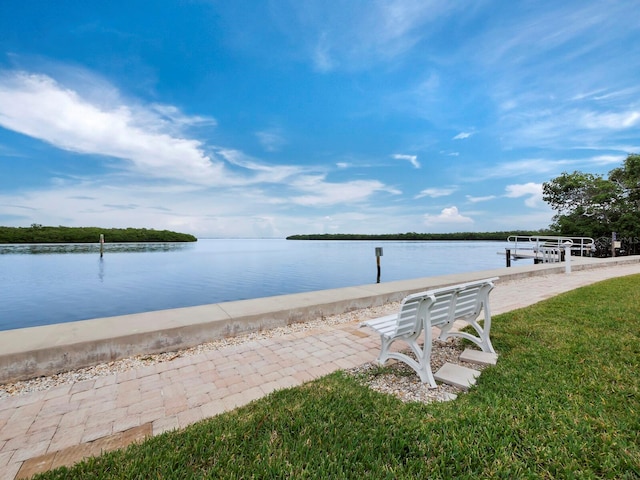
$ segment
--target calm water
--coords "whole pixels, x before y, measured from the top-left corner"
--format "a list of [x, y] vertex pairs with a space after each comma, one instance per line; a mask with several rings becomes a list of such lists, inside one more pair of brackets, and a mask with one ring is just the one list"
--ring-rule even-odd
[[394, 242], [254, 240], [206, 240], [185, 244], [106, 244], [104, 256], [100, 258], [98, 245], [0, 245], [0, 330], [58, 323], [163, 309], [375, 283], [377, 273], [374, 247], [384, 247], [381, 263], [381, 278], [383, 282], [505, 267], [504, 250], [507, 242]]

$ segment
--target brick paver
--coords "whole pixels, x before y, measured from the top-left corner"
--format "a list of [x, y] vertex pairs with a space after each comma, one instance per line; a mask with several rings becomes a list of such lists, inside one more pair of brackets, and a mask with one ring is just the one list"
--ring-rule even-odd
[[[0, 399], [0, 480], [28, 477], [36, 473], [62, 465], [70, 465], [86, 456], [121, 447], [149, 436], [184, 427], [198, 421], [238, 407], [276, 390], [295, 386], [339, 369], [350, 368], [375, 359], [379, 352], [379, 339], [372, 333], [358, 328], [361, 318], [354, 322], [255, 341], [189, 357], [179, 357], [169, 362], [57, 387], [47, 391]], [[549, 274], [498, 283], [490, 296], [492, 315], [532, 304], [560, 293], [612, 277], [640, 273], [640, 263], [580, 270], [567, 274]]]

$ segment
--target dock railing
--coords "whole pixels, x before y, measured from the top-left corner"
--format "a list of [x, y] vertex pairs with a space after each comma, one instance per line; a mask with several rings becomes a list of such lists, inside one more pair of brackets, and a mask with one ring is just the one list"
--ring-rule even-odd
[[572, 255], [581, 256], [591, 256], [595, 248], [595, 242], [593, 238], [589, 237], [555, 236], [528, 236], [512, 235], [507, 238], [508, 245], [506, 248], [512, 259], [532, 259], [546, 263], [550, 263], [561, 262], [566, 244], [569, 243]]

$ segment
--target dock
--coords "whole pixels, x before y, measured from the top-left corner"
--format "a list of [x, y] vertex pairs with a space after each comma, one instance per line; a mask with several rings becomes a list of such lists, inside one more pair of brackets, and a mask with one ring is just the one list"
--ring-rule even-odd
[[505, 249], [505, 255], [508, 268], [512, 260], [534, 259], [534, 263], [558, 263], [563, 261], [567, 251], [573, 256], [584, 257], [591, 257], [595, 247], [595, 242], [593, 238], [589, 237], [547, 236], [524, 236], [514, 235], [507, 238], [508, 245]]

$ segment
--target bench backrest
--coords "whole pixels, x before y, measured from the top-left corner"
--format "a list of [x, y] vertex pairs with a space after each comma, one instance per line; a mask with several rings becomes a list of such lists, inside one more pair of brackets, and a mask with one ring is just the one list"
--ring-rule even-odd
[[425, 307], [424, 302], [424, 293], [418, 293], [416, 294], [411, 294], [403, 299], [397, 319], [394, 336], [399, 336], [410, 335], [420, 330], [424, 316], [424, 311]]
[[477, 317], [487, 296], [493, 287], [493, 283], [490, 281], [471, 282], [442, 289], [433, 292], [430, 296], [433, 299], [428, 307], [429, 321], [432, 326], [437, 326], [460, 319], [473, 318]]
[[496, 278], [483, 280], [445, 287], [409, 295], [402, 302], [398, 316], [395, 332], [395, 336], [410, 334], [421, 328], [423, 318], [427, 320], [431, 326], [439, 326], [460, 319], [473, 318], [477, 317], [489, 293], [494, 287], [493, 282]]

